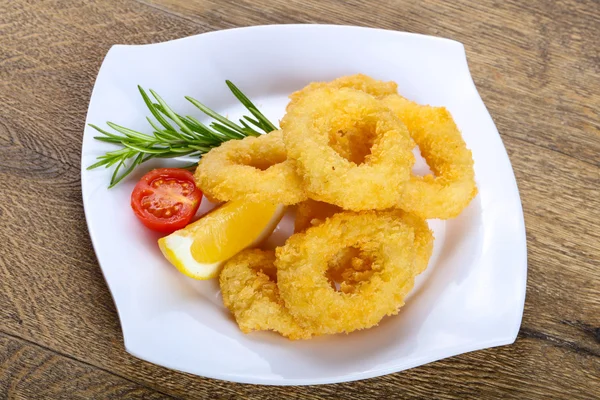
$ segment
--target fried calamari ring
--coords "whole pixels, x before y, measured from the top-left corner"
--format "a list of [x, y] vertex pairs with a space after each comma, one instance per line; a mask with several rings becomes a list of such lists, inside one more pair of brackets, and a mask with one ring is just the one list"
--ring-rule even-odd
[[412, 175], [410, 180], [401, 185], [401, 195], [397, 207], [415, 214], [426, 219], [434, 218], [447, 219], [457, 217], [476, 195], [477, 191], [474, 175], [473, 160], [471, 152], [467, 147], [450, 113], [443, 107], [424, 106], [408, 100], [396, 94], [384, 97], [381, 101], [394, 112], [404, 123], [408, 128], [411, 136], [418, 146], [423, 157], [435, 175], [418, 176]]
[[[394, 82], [385, 82], [376, 80], [368, 76], [361, 74], [346, 76], [338, 78], [330, 82], [315, 82], [311, 83], [302, 89], [289, 95], [291, 101], [285, 109], [289, 111], [304, 96], [312, 91], [323, 88], [336, 89], [347, 88], [362, 91], [378, 98], [397, 93], [397, 84]], [[330, 132], [329, 145], [341, 156], [357, 164], [361, 164], [369, 153], [372, 145], [373, 136], [371, 131], [368, 135], [364, 135], [365, 131], [352, 126], [348, 126], [334, 132]]]
[[[410, 101], [397, 94], [397, 85], [393, 82], [383, 82], [361, 74], [339, 78], [330, 82], [313, 83], [291, 95], [290, 109], [304, 96], [317, 89], [326, 87], [335, 88], [348, 87], [363, 91], [379, 99], [397, 115], [407, 127], [412, 138], [420, 148], [422, 155], [436, 176], [429, 175], [422, 177], [413, 175], [409, 181], [402, 187], [400, 200], [397, 206], [427, 219], [434, 218], [447, 219], [457, 217], [476, 195], [477, 190], [474, 178], [473, 159], [451, 115], [445, 108], [420, 105]], [[361, 150], [353, 150], [353, 145], [342, 146], [346, 153], [360, 152]]]
[[[413, 283], [414, 231], [391, 213], [386, 212], [366, 211], [360, 213], [346, 212], [335, 214], [320, 225], [310, 228], [305, 232], [292, 235], [283, 246], [276, 249], [276, 264], [279, 291], [286, 307], [299, 324], [314, 332], [329, 334], [365, 329], [375, 325], [386, 315], [394, 315], [404, 303], [404, 297]], [[356, 248], [370, 261], [372, 272], [367, 280], [361, 281], [351, 293], [343, 293], [332, 288], [326, 274], [328, 263], [341, 249]]]
[[[371, 264], [369, 257], [361, 253], [359, 249], [353, 247], [349, 247], [339, 250], [328, 262], [328, 267], [326, 275], [329, 279], [333, 288], [338, 282], [340, 291], [347, 293], [351, 292], [353, 289], [350, 285], [366, 279], [372, 271]], [[311, 227], [322, 224], [328, 218], [343, 211], [340, 207], [326, 203], [310, 199], [298, 204], [295, 221], [295, 233], [302, 232]]]
[[395, 82], [391, 81], [386, 82], [374, 79], [364, 74], [356, 74], [353, 75], [341, 77], [329, 82], [313, 82], [309, 84], [302, 89], [293, 93], [289, 97], [291, 100], [287, 107], [288, 110], [295, 105], [297, 101], [308, 93], [317, 89], [321, 89], [326, 87], [332, 89], [349, 88], [362, 91], [378, 98], [398, 93], [397, 92], [397, 85]]
[[[362, 280], [366, 280], [372, 273], [372, 260], [358, 249], [354, 247], [340, 249], [328, 262], [328, 267], [326, 275], [335, 289], [337, 283], [341, 292], [348, 293], [352, 292], [356, 283]], [[326, 203], [308, 199], [298, 205], [296, 213], [295, 224], [295, 233], [302, 232], [311, 227], [322, 224], [328, 218], [343, 211], [340, 207]]]
[[196, 184], [209, 199], [222, 201], [243, 200], [258, 202], [267, 201], [288, 205], [297, 203], [306, 199], [301, 180], [296, 173], [293, 165], [287, 158], [281, 131], [276, 131], [257, 137], [249, 137], [239, 140], [230, 140], [211, 150], [201, 158], [195, 173]]
[[[330, 263], [330, 268], [327, 273], [331, 280], [340, 283], [340, 290], [346, 292], [351, 292], [356, 284], [368, 277], [369, 265], [369, 259], [354, 249], [345, 249], [344, 253], [340, 254], [335, 262]], [[426, 221], [418, 216], [399, 210], [394, 210], [393, 215], [414, 230], [414, 240], [415, 258], [413, 264], [413, 275], [416, 276], [422, 273], [427, 267], [433, 251], [434, 236]]]
[[[416, 215], [400, 210], [392, 210], [393, 215], [401, 220], [414, 230], [415, 261], [414, 266], [414, 276], [422, 273], [427, 267], [433, 250], [434, 236], [426, 221]], [[339, 252], [330, 262], [330, 267], [327, 274], [334, 282], [353, 284], [361, 280], [358, 276], [350, 276], [353, 269], [361, 274], [366, 270], [368, 262], [363, 259], [357, 249], [348, 248]], [[344, 211], [340, 208], [333, 205], [308, 199], [298, 205], [296, 213], [295, 232], [302, 232], [312, 226], [321, 225], [327, 218]], [[344, 290], [342, 285], [340, 290]]]
[[261, 330], [273, 330], [290, 339], [308, 339], [314, 336], [312, 332], [298, 325], [283, 305], [276, 282], [276, 271], [274, 266], [275, 256], [273, 251], [264, 251], [256, 249], [250, 249], [239, 253], [228, 261], [224, 266], [219, 279], [224, 304], [233, 314], [240, 329], [245, 333]]
[[[391, 80], [387, 82], [376, 80], [368, 76], [361, 74], [346, 76], [338, 78], [330, 82], [315, 82], [311, 83], [302, 89], [293, 93], [289, 96], [291, 100], [286, 109], [289, 110], [297, 103], [299, 99], [314, 90], [325, 88], [334, 89], [349, 88], [367, 93], [377, 98], [379, 98], [397, 93], [397, 84]], [[361, 131], [352, 127], [347, 127], [344, 129], [330, 134], [330, 146], [334, 148], [340, 155], [357, 164], [364, 162], [365, 157], [369, 154], [372, 143], [372, 137], [365, 137]]]
[[[310, 198], [337, 205], [347, 210], [366, 210], [388, 208], [398, 203], [398, 189], [402, 183], [409, 179], [414, 159], [412, 152], [413, 143], [405, 126], [385, 107], [371, 96], [363, 92], [348, 88], [336, 89], [323, 88], [314, 90], [301, 97], [288, 111], [281, 122], [288, 159], [296, 161], [297, 171], [303, 181], [305, 189]], [[339, 139], [338, 133], [349, 128], [355, 130], [371, 141], [370, 152], [359, 165], [340, 154], [330, 143]]]

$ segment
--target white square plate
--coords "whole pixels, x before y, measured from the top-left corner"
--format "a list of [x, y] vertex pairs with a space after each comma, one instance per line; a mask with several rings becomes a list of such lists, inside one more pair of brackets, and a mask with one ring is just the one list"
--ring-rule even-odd
[[[434, 253], [427, 271], [418, 278], [417, 285], [398, 316], [384, 319], [378, 327], [346, 335], [321, 337], [308, 341], [290, 341], [268, 331], [243, 335], [222, 303], [217, 281], [195, 281], [178, 273], [160, 254], [155, 235], [140, 225], [128, 206], [131, 191], [138, 178], [149, 169], [170, 163], [163, 161], [145, 166], [114, 188], [107, 191], [111, 170], [85, 170], [97, 157], [114, 147], [93, 139], [97, 132], [85, 126], [82, 154], [82, 184], [85, 212], [95, 251], [119, 313], [127, 351], [140, 358], [164, 366], [202, 376], [247, 383], [290, 385], [330, 383], [368, 378], [402, 370], [470, 351], [514, 342], [520, 325], [526, 288], [526, 243], [522, 210], [513, 171], [499, 135], [473, 83], [462, 44], [450, 40], [407, 33], [345, 26], [290, 25], [264, 26], [218, 31], [159, 44], [111, 47], [98, 74], [86, 121], [103, 127], [106, 120], [150, 134], [151, 130], [145, 118], [149, 114], [135, 86], [155, 89], [176, 111], [201, 117], [200, 112], [183, 98], [190, 95], [231, 118], [243, 112], [223, 81], [229, 79], [239, 86], [273, 122], [282, 118], [288, 95], [308, 83], [361, 72], [379, 79], [397, 81], [402, 95], [423, 104], [445, 106], [451, 111], [473, 155], [479, 194], [461, 216], [451, 221], [429, 221], [436, 235]], [[278, 236], [284, 236], [287, 228], [283, 225]]]

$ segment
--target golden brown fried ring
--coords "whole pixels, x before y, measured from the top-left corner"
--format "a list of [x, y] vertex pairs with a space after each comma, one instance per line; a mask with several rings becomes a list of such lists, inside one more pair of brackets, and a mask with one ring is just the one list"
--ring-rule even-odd
[[203, 156], [196, 170], [195, 175], [196, 184], [208, 198], [219, 201], [244, 200], [256, 202], [267, 201], [288, 205], [295, 204], [307, 198], [302, 186], [302, 181], [296, 173], [293, 165], [287, 159], [281, 131], [275, 131], [258, 137], [249, 137], [239, 140], [230, 140], [213, 149]]
[[[350, 287], [354, 286], [366, 277], [370, 267], [369, 260], [361, 254], [359, 249], [353, 248], [341, 249], [330, 261], [327, 275], [331, 281], [339, 283], [341, 291], [350, 292]], [[427, 268], [433, 249], [434, 238], [433, 233], [425, 220], [413, 214], [400, 210], [390, 210], [394, 215], [408, 225], [414, 229], [415, 260], [413, 264], [414, 275], [419, 275]], [[295, 223], [295, 232], [302, 232], [311, 227], [321, 224], [328, 218], [343, 211], [340, 207], [310, 199], [298, 204]]]
[[[413, 276], [421, 274], [427, 267], [433, 251], [434, 236], [426, 221], [418, 216], [399, 210], [393, 210], [393, 215], [412, 228], [414, 232], [414, 237], [415, 259], [413, 263]], [[337, 260], [331, 263], [328, 272], [328, 276], [334, 281], [340, 283], [340, 290], [344, 291], [345, 286], [352, 286], [364, 279], [369, 268], [369, 259], [365, 257], [354, 249], [345, 249], [343, 253], [339, 254]]]
[[224, 305], [229, 309], [234, 316], [242, 332], [247, 333], [259, 330], [273, 330], [291, 339], [308, 339], [314, 336], [312, 332], [299, 326], [285, 308], [279, 295], [279, 291], [276, 282], [276, 271], [274, 265], [275, 256], [273, 251], [263, 251], [256, 249], [241, 251], [225, 264], [219, 278]]
[[[391, 207], [398, 203], [398, 189], [402, 183], [409, 179], [414, 159], [412, 152], [413, 143], [405, 126], [385, 107], [373, 97], [363, 92], [348, 88], [336, 89], [323, 88], [314, 90], [301, 97], [288, 111], [281, 122], [288, 159], [296, 161], [297, 171], [303, 181], [305, 189], [310, 198], [336, 205], [349, 210], [360, 210], [383, 209]], [[373, 136], [369, 154], [364, 158], [364, 162], [358, 165], [337, 152], [335, 147], [330, 144], [332, 140], [338, 141], [337, 133], [349, 128], [356, 129], [363, 136]]]
[[289, 108], [293, 107], [298, 100], [309, 92], [318, 89], [326, 87], [334, 89], [349, 88], [365, 92], [378, 98], [397, 93], [397, 85], [395, 82], [391, 81], [386, 82], [374, 79], [364, 74], [358, 74], [341, 77], [329, 82], [312, 82], [302, 89], [293, 93], [289, 97], [291, 100], [287, 107]]
[[[379, 81], [361, 74], [339, 78], [330, 82], [313, 83], [291, 95], [290, 108], [309, 92], [324, 87], [335, 88], [348, 87], [363, 91], [381, 100], [403, 121], [435, 176], [429, 175], [424, 177], [414, 176], [402, 187], [398, 207], [416, 214], [425, 219], [435, 218], [446, 219], [457, 217], [476, 195], [477, 190], [474, 178], [473, 161], [472, 156], [450, 114], [445, 108], [419, 105], [404, 98], [397, 94], [397, 85], [393, 82]], [[334, 143], [335, 150], [352, 161], [365, 151], [354, 144], [361, 141], [354, 139], [351, 133], [346, 143]]]
[[471, 152], [467, 147], [450, 113], [443, 107], [424, 106], [408, 100], [396, 94], [384, 97], [381, 101], [388, 107], [406, 124], [413, 139], [419, 147], [422, 155], [435, 175], [417, 176], [413, 175], [408, 181], [401, 186], [401, 195], [397, 206], [402, 209], [416, 214], [422, 218], [428, 219], [433, 218], [447, 219], [457, 217], [476, 195], [477, 191], [474, 175], [473, 160]]
[[[359, 213], [346, 212], [335, 214], [320, 225], [310, 228], [305, 232], [292, 235], [283, 247], [276, 249], [276, 266], [280, 295], [290, 313], [300, 325], [319, 333], [330, 334], [368, 328], [377, 324], [384, 316], [396, 314], [404, 302], [405, 295], [413, 284], [414, 236], [412, 229], [391, 213], [367, 211]], [[351, 293], [340, 292], [332, 288], [326, 274], [329, 262], [340, 250], [346, 248], [357, 248], [371, 263], [372, 272], [367, 280], [361, 281]]]

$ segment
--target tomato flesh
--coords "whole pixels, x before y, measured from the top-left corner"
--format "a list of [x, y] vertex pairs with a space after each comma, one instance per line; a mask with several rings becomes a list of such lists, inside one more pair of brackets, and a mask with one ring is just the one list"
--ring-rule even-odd
[[142, 177], [133, 190], [131, 198], [131, 207], [138, 218], [147, 228], [164, 233], [171, 233], [186, 226], [194, 216], [201, 202], [202, 192], [195, 186], [193, 174], [186, 170], [174, 168], [163, 168], [151, 171]]

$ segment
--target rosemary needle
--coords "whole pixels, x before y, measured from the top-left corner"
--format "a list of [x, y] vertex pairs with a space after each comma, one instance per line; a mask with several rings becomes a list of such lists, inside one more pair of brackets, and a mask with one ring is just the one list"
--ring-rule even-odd
[[227, 85], [234, 95], [252, 115], [241, 118], [239, 125], [219, 114], [192, 97], [184, 97], [204, 113], [214, 120], [208, 126], [192, 116], [183, 116], [174, 112], [156, 92], [150, 89], [151, 98], [142, 87], [138, 85], [139, 92], [155, 121], [150, 117], [146, 117], [153, 130], [152, 136], [119, 125], [112, 122], [107, 122], [108, 126], [117, 133], [112, 133], [93, 124], [88, 124], [102, 135], [93, 137], [100, 141], [120, 145], [120, 149], [108, 152], [97, 158], [97, 162], [91, 165], [87, 169], [102, 167], [115, 167], [110, 182], [109, 188], [113, 187], [126, 177], [140, 164], [154, 158], [170, 158], [186, 156], [199, 158], [204, 154], [228, 140], [239, 139], [249, 136], [259, 136], [262, 132], [267, 133], [277, 129], [239, 89], [231, 82], [227, 80]]

